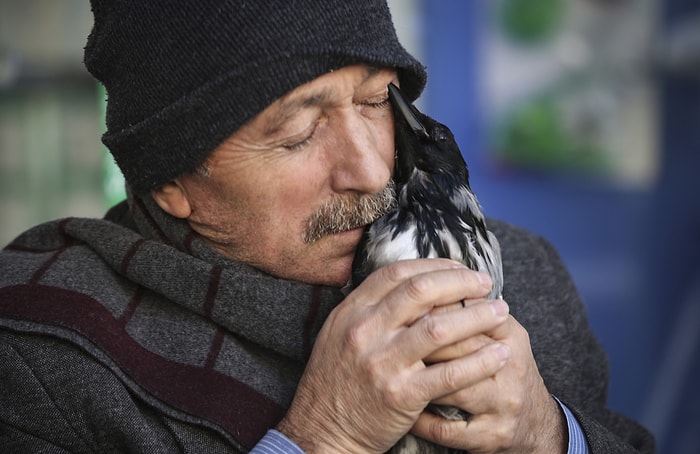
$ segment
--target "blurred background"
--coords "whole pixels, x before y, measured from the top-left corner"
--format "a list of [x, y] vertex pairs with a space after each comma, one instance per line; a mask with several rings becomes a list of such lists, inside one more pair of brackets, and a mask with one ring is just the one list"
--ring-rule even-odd
[[[550, 239], [559, 250], [587, 304], [591, 324], [604, 345], [611, 359], [610, 407], [644, 423], [656, 434], [661, 453], [697, 453], [700, 435], [700, 335], [700, 61], [700, 0], [389, 0], [402, 42], [428, 66], [429, 82], [419, 107], [452, 128], [470, 167], [472, 184], [487, 214], [527, 228]], [[0, 243], [5, 244], [22, 231], [39, 222], [66, 216], [99, 216], [124, 195], [120, 175], [100, 142], [105, 95], [82, 66], [82, 52], [92, 21], [88, 0], [0, 0]]]

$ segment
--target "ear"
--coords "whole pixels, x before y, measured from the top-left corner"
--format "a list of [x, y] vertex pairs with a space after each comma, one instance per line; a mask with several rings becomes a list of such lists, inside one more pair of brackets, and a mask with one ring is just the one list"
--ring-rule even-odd
[[151, 195], [161, 209], [175, 217], [185, 219], [191, 215], [192, 209], [185, 190], [177, 180], [173, 180], [151, 191]]

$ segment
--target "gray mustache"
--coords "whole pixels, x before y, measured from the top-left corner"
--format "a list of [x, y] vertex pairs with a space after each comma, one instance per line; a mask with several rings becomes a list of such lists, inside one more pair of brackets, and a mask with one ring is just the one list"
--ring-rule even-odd
[[307, 243], [312, 243], [327, 235], [342, 232], [366, 225], [371, 223], [383, 215], [396, 205], [395, 183], [391, 179], [389, 183], [381, 192], [371, 195], [353, 196], [337, 196], [320, 207], [308, 220], [303, 239]]

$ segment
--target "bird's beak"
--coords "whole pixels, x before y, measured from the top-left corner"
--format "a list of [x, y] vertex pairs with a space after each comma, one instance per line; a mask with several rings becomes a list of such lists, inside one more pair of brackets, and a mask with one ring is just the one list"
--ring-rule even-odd
[[394, 177], [395, 182], [400, 185], [406, 183], [416, 167], [414, 157], [417, 149], [421, 146], [421, 140], [429, 138], [428, 132], [420, 121], [414, 107], [408, 102], [399, 89], [393, 84], [389, 84], [388, 88], [388, 92], [394, 116], [395, 138], [396, 157]]
[[405, 98], [398, 87], [392, 83], [388, 87], [389, 99], [392, 105], [396, 123], [400, 122], [401, 117], [404, 119], [409, 129], [420, 139], [429, 139], [429, 134], [424, 125], [420, 122], [419, 118], [416, 114], [417, 109], [409, 102]]

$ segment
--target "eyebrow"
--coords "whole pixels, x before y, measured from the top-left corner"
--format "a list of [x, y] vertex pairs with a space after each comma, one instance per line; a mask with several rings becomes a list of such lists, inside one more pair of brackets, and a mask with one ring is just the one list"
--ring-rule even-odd
[[[301, 110], [309, 107], [318, 105], [332, 99], [333, 87], [326, 87], [320, 91], [308, 95], [308, 96], [292, 98], [291, 100], [283, 100], [278, 111], [274, 115], [267, 123], [264, 129], [265, 135], [272, 135], [278, 132], [284, 124]], [[365, 75], [360, 84], [361, 85], [366, 82], [381, 71], [381, 68], [373, 66], [367, 66]]]

